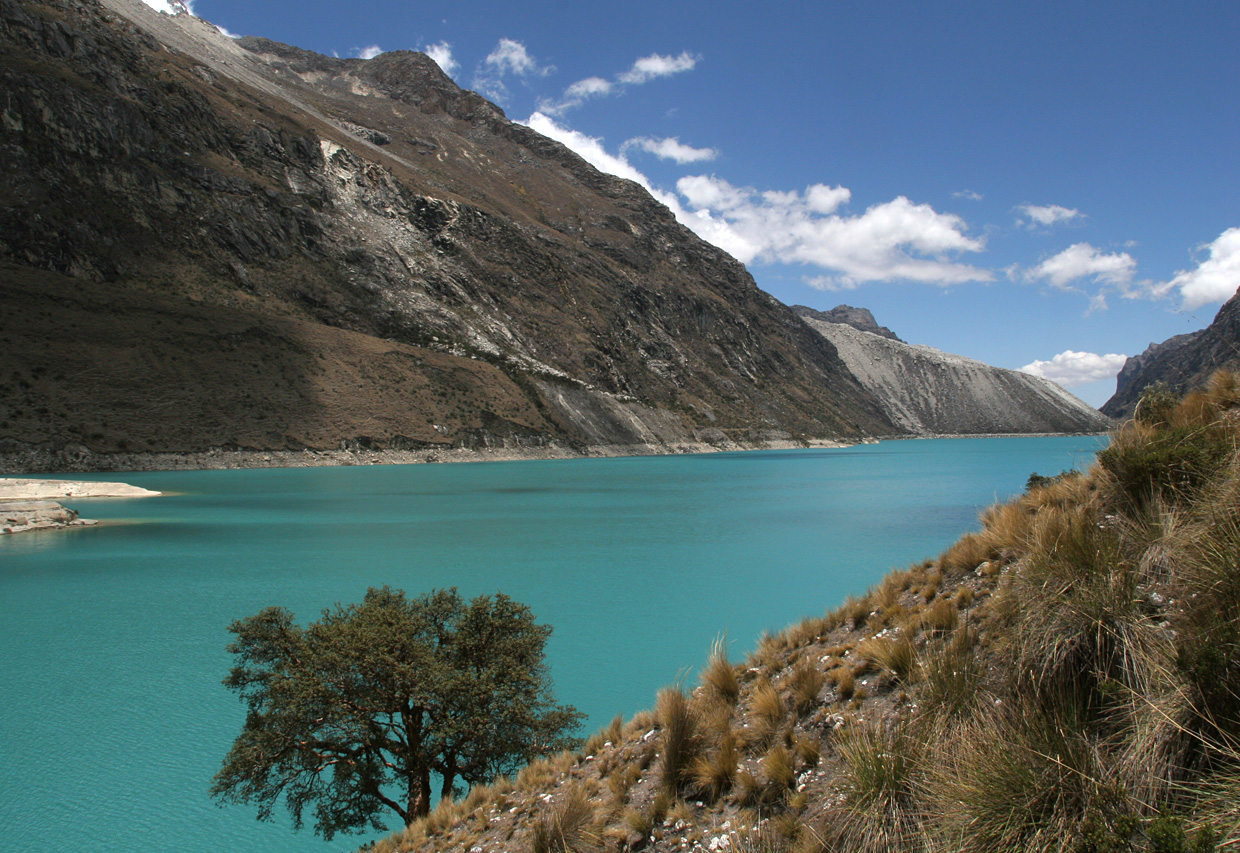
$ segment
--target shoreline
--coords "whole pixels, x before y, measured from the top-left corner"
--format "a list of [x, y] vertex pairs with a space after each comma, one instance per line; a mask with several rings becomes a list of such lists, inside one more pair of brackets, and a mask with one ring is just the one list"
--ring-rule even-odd
[[97, 520], [81, 518], [77, 511], [63, 506], [59, 501], [65, 499], [98, 498], [136, 498], [157, 496], [162, 493], [123, 483], [24, 478], [0, 478], [0, 535], [9, 535], [40, 530], [51, 530], [98, 525]]
[[[1104, 433], [949, 434], [875, 436], [852, 440], [775, 438], [742, 442], [712, 443], [688, 441], [662, 444], [596, 445], [579, 448], [553, 442], [541, 445], [424, 448], [413, 450], [346, 448], [327, 450], [253, 450], [214, 448], [203, 451], [98, 453], [82, 447], [53, 451], [38, 449], [0, 454], [0, 484], [6, 475], [33, 479], [43, 473], [52, 477], [81, 473], [138, 472], [190, 470], [232, 470], [265, 468], [334, 467], [365, 465], [429, 464], [624, 457], [799, 449], [837, 449], [886, 441], [929, 439], [1080, 437], [1105, 435]], [[82, 487], [98, 487], [105, 484], [81, 482]], [[59, 497], [104, 496], [79, 493]], [[7, 499], [0, 486], [0, 501]], [[143, 496], [131, 493], [117, 496]]]

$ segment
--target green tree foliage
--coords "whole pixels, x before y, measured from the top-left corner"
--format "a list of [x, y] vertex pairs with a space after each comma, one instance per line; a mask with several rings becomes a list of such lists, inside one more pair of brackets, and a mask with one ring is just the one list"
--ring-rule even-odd
[[370, 588], [362, 603], [325, 610], [319, 621], [300, 628], [286, 608], [272, 607], [229, 626], [235, 638], [228, 648], [238, 662], [224, 682], [248, 705], [247, 720], [212, 785], [212, 795], [227, 802], [258, 803], [260, 819], [268, 819], [282, 797], [299, 829], [307, 806], [312, 808], [316, 831], [328, 840], [336, 833], [384, 828], [382, 816], [390, 809], [406, 824], [429, 811], [432, 772], [443, 778], [443, 795], [514, 770], [542, 754], [576, 746], [571, 734], [584, 716], [570, 706], [555, 705], [544, 661], [544, 645], [552, 629], [536, 623], [529, 608], [501, 594], [464, 601], [455, 589], [436, 591], [410, 601], [401, 590]]

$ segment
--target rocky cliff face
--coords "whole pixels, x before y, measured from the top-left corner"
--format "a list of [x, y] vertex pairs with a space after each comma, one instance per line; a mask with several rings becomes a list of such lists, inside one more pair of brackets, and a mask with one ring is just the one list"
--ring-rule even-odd
[[994, 434], [1099, 432], [1109, 427], [1108, 419], [1052, 382], [1015, 371], [993, 367], [977, 361], [860, 330], [849, 324], [824, 321], [802, 310], [804, 321], [832, 342], [846, 365], [862, 384], [880, 399], [885, 413], [901, 430], [914, 434]]
[[39, 447], [92, 451], [196, 451], [215, 446], [266, 449], [512, 445], [747, 445], [773, 439], [852, 438], [898, 431], [825, 340], [757, 286], [738, 262], [694, 236], [636, 184], [599, 173], [566, 148], [506, 119], [499, 107], [456, 86], [424, 55], [397, 51], [368, 61], [333, 59], [260, 39], [233, 41], [191, 15], [163, 16], [137, 0], [0, 0], [0, 74], [6, 94], [0, 117], [0, 257], [6, 320], [0, 332], [0, 451]]
[[1141, 354], [1128, 359], [1117, 378], [1117, 392], [1101, 407], [1103, 412], [1113, 418], [1130, 417], [1144, 389], [1153, 383], [1162, 383], [1179, 390], [1200, 387], [1214, 371], [1225, 368], [1235, 370], [1240, 368], [1240, 297], [1234, 296], [1221, 307], [1212, 323], [1205, 329], [1173, 337], [1159, 344], [1153, 343]]

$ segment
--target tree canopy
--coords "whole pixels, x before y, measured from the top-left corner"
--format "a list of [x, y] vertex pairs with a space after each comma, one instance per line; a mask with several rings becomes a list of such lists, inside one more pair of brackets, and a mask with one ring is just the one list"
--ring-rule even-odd
[[536, 623], [530, 609], [502, 594], [479, 596], [466, 604], [454, 587], [411, 599], [387, 587], [369, 589], [363, 602], [324, 610], [321, 620], [301, 628], [286, 608], [271, 607], [229, 626], [235, 638], [227, 647], [237, 660], [225, 682], [248, 706], [247, 720], [213, 782], [212, 795], [226, 802], [258, 803], [260, 819], [268, 819], [282, 797], [299, 829], [307, 806], [312, 808], [316, 832], [330, 840], [335, 833], [385, 828], [381, 816], [391, 809], [406, 823], [429, 812], [432, 772], [441, 776], [443, 796], [516, 769], [540, 755], [577, 745], [571, 734], [583, 717], [574, 707], [554, 704], [543, 651], [552, 628]]

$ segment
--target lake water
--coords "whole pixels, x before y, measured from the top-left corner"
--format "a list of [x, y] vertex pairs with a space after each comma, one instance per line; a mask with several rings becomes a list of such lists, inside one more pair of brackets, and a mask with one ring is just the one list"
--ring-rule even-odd
[[98, 528], [0, 537], [0, 672], [0, 850], [177, 851], [184, 853], [354, 850], [365, 838], [347, 835], [325, 844], [308, 829], [294, 834], [285, 819], [259, 824], [248, 807], [217, 807], [207, 789], [244, 717], [243, 706], [220, 682], [229, 668], [227, 624], [272, 604], [290, 607], [304, 625], [333, 603], [359, 601], [369, 586], [388, 584], [414, 595], [452, 585], [468, 596], [502, 591], [532, 607], [539, 621], [555, 626], [547, 651], [558, 699], [589, 713], [588, 731], [652, 705], [655, 692], [703, 663], [713, 638], [726, 631], [734, 660], [752, 649], [760, 633], [827, 610], [898, 568], [938, 554], [975, 522], [980, 508], [1019, 493], [1031, 471], [1049, 474], [1089, 464], [1101, 440], [1075, 437], [897, 441], [843, 449], [505, 463], [144, 473], [97, 475], [175, 494], [153, 499], [66, 502], [86, 516], [107, 521]]

